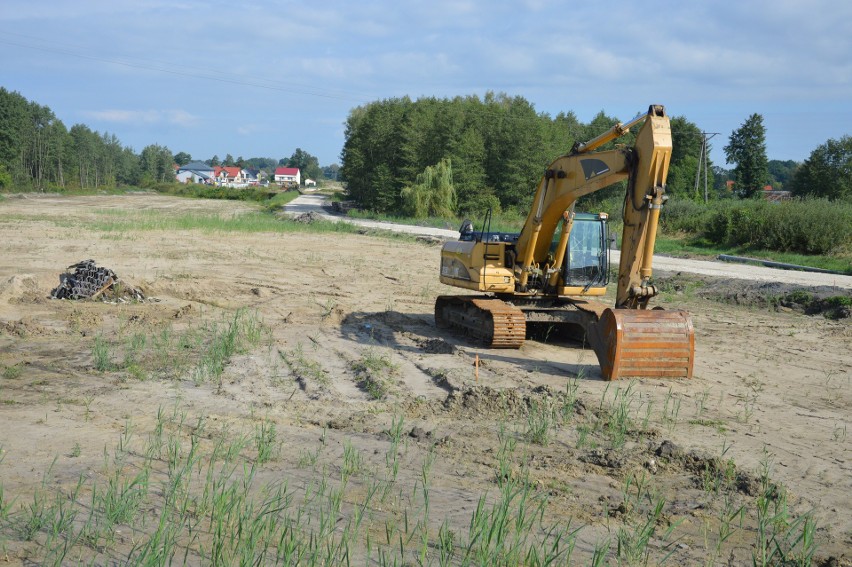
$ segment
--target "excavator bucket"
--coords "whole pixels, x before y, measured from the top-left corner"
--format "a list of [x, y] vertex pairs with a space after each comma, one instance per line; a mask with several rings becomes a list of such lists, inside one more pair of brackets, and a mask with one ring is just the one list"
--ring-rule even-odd
[[589, 336], [600, 364], [604, 380], [647, 377], [692, 378], [694, 358], [694, 331], [690, 315], [684, 311], [617, 309], [606, 308]]

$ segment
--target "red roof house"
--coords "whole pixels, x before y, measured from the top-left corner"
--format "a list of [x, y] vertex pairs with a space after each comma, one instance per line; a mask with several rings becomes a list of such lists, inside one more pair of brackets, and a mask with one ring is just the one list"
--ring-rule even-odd
[[300, 171], [299, 168], [283, 167], [277, 167], [274, 172], [274, 181], [280, 185], [289, 184], [301, 185]]

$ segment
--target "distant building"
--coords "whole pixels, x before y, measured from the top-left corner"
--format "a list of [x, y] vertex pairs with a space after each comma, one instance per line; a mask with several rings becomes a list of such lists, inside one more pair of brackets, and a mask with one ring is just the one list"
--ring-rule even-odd
[[246, 187], [248, 184], [248, 176], [246, 172], [239, 167], [235, 166], [231, 167], [214, 167], [214, 178], [216, 181], [217, 185], [232, 187]]
[[176, 172], [176, 179], [182, 183], [193, 183], [212, 184], [214, 181], [214, 168], [203, 162], [198, 161], [194, 161], [181, 166], [177, 167]]
[[792, 195], [790, 191], [778, 190], [774, 190], [771, 185], [766, 185], [763, 189], [762, 195], [764, 199], [770, 202], [775, 202], [792, 200]]
[[279, 167], [275, 169], [273, 181], [280, 186], [299, 186], [301, 182], [300, 172], [299, 168]]

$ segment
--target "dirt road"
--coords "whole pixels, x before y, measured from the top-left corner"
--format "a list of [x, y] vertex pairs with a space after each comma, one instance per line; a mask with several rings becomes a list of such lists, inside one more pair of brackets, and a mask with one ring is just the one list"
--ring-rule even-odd
[[[658, 270], [669, 272], [681, 272], [713, 277], [738, 279], [756, 282], [770, 282], [794, 285], [811, 286], [827, 286], [842, 289], [852, 289], [852, 276], [805, 272], [779, 269], [760, 266], [741, 265], [724, 262], [676, 258], [659, 255], [654, 256], [654, 267]], [[347, 218], [327, 213], [324, 206], [327, 202], [325, 196], [314, 194], [306, 194], [297, 198], [285, 207], [285, 213], [296, 216], [310, 212], [321, 215], [324, 219], [339, 222], [343, 221], [371, 228], [454, 239], [458, 238], [458, 230], [414, 226], [361, 219]], [[618, 250], [612, 252], [612, 260], [615, 264], [621, 258]]]
[[[54, 562], [137, 563], [157, 549], [177, 562], [206, 563], [268, 550], [261, 562], [271, 563], [287, 549], [303, 550], [301, 564], [320, 564], [319, 549], [362, 565], [383, 555], [409, 563], [460, 564], [466, 552], [490, 564], [551, 550], [557, 533], [562, 562], [570, 540], [572, 561], [585, 566], [597, 555], [612, 564], [744, 564], [769, 549], [766, 533], [793, 541], [809, 517], [816, 521], [814, 563], [848, 565], [852, 540], [852, 446], [848, 433], [852, 395], [852, 328], [848, 322], [718, 304], [683, 291], [661, 296], [660, 304], [692, 312], [698, 348], [694, 380], [603, 383], [591, 352], [545, 333], [516, 351], [488, 351], [434, 328], [433, 299], [449, 290], [436, 281], [440, 246], [358, 235], [228, 229], [223, 223], [188, 223], [190, 217], [237, 218], [252, 208], [243, 204], [136, 195], [130, 196], [7, 198], [0, 203], [0, 464], [0, 557], [15, 565]], [[90, 257], [148, 297], [144, 302], [59, 301], [46, 298], [66, 266]], [[475, 531], [478, 522], [501, 527], [500, 545]], [[262, 525], [264, 536], [247, 542], [234, 535]]]

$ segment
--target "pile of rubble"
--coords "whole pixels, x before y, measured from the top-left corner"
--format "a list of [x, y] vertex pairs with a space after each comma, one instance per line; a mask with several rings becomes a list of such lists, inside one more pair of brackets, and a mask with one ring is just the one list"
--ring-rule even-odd
[[305, 223], [307, 224], [323, 220], [322, 215], [314, 211], [310, 211], [294, 217], [291, 219], [296, 222]]
[[115, 272], [105, 267], [98, 267], [94, 260], [88, 259], [69, 266], [64, 274], [60, 274], [60, 285], [51, 291], [50, 298], [75, 300], [100, 298], [105, 299], [130, 300], [142, 301], [146, 298], [141, 291], [121, 281]]

